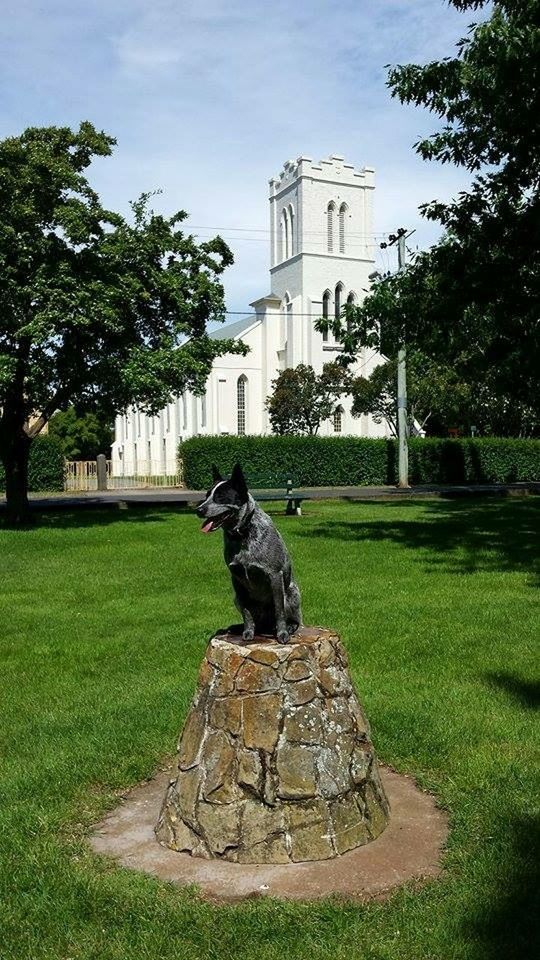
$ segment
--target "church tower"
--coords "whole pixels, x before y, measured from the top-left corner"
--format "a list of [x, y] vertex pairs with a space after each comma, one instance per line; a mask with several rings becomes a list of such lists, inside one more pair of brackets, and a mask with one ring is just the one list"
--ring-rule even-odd
[[338, 315], [346, 302], [360, 302], [369, 286], [369, 275], [374, 268], [373, 213], [374, 171], [370, 168], [357, 169], [336, 155], [316, 163], [306, 157], [287, 162], [279, 177], [270, 180], [271, 278], [272, 294], [280, 298], [285, 317], [282, 342], [283, 366], [295, 366], [299, 363], [309, 363], [319, 372], [324, 363], [333, 359], [340, 348], [330, 334], [325, 338], [314, 330], [313, 321], [322, 315]]

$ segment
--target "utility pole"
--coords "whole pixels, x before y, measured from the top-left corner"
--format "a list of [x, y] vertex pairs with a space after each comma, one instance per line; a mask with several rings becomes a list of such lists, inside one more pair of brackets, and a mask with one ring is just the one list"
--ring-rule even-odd
[[[409, 488], [408, 449], [407, 395], [406, 376], [406, 347], [403, 340], [398, 346], [397, 367], [397, 414], [398, 436], [398, 488]], [[390, 234], [388, 241], [380, 244], [382, 249], [397, 243], [398, 257], [398, 269], [401, 273], [405, 268], [406, 246], [406, 239], [413, 231], [409, 233], [403, 228], [399, 228], [395, 234]]]
[[[403, 340], [399, 345], [397, 363], [397, 403], [398, 425], [398, 487], [403, 488], [409, 487], [408, 444], [407, 401], [406, 366], [406, 347]], [[400, 272], [405, 269], [406, 241], [405, 230], [401, 229], [398, 232], [398, 267]]]

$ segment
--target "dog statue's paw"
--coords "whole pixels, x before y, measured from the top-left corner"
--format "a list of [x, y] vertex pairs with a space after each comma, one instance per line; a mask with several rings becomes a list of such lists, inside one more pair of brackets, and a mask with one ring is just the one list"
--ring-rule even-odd
[[279, 631], [277, 635], [277, 639], [279, 643], [284, 644], [288, 643], [289, 639], [289, 632], [286, 630], [281, 630], [283, 631]]
[[247, 628], [243, 630], [243, 634], [242, 634], [244, 642], [249, 642], [253, 641], [254, 637], [254, 630], [250, 628]]

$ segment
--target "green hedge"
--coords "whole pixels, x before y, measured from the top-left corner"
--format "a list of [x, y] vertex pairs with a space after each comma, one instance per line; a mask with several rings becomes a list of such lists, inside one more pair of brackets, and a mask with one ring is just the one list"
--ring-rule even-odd
[[[33, 492], [60, 491], [64, 489], [65, 462], [62, 447], [59, 441], [55, 438], [44, 435], [36, 438], [31, 444], [29, 459], [29, 490]], [[0, 461], [0, 490], [5, 490], [5, 476], [3, 466]]]
[[465, 438], [461, 439], [415, 438], [410, 441], [409, 467], [411, 484], [446, 483], [503, 483], [540, 480], [540, 440], [504, 438]]
[[[284, 478], [290, 476], [297, 486], [326, 486], [395, 484], [397, 477], [397, 445], [395, 440], [343, 437], [273, 436], [213, 436], [192, 438], [180, 444], [179, 453], [186, 487], [193, 489], [206, 489], [210, 483], [212, 463], [216, 463], [223, 473], [229, 472], [236, 461], [240, 462], [248, 478], [257, 478], [252, 486], [272, 485], [262, 482], [262, 478], [273, 478], [279, 486]], [[409, 444], [410, 480], [415, 484], [516, 482], [540, 480], [540, 440], [481, 438], [448, 439], [430, 438], [413, 438]]]

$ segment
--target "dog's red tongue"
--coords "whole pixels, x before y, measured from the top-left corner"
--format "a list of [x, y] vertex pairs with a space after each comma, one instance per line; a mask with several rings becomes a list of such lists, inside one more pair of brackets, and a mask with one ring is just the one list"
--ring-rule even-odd
[[209, 519], [202, 527], [202, 532], [207, 533], [208, 533], [212, 532], [213, 526], [213, 521]]

